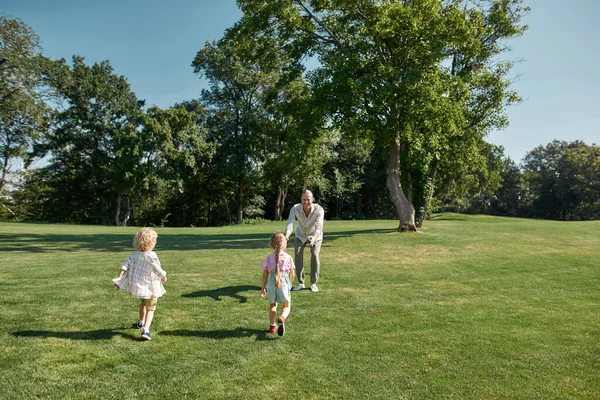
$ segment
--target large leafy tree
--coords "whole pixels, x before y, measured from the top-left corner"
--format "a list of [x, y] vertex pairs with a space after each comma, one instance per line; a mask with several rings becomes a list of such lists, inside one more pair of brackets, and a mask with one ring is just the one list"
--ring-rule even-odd
[[4, 190], [11, 168], [11, 164], [17, 157], [29, 163], [32, 146], [40, 137], [41, 133], [47, 129], [47, 122], [49, 110], [44, 101], [44, 85], [40, 71], [40, 62], [44, 59], [42, 55], [38, 37], [30, 27], [17, 19], [10, 19], [0, 15], [0, 194]]
[[217, 145], [214, 160], [217, 173], [217, 180], [223, 184], [225, 205], [229, 204], [226, 198], [233, 198], [236, 206], [235, 216], [238, 223], [257, 209], [256, 205], [265, 204], [261, 192], [275, 191], [275, 220], [281, 219], [287, 193], [290, 187], [309, 186], [316, 181], [321, 174], [320, 167], [326, 159], [322, 154], [327, 152], [328, 130], [323, 127], [323, 119], [313, 104], [309, 87], [303, 77], [291, 68], [285, 68], [289, 56], [277, 50], [271, 37], [271, 46], [255, 46], [256, 40], [241, 36], [233, 40], [224, 39], [216, 43], [209, 43], [199, 52], [193, 64], [197, 73], [201, 73], [209, 79], [210, 89], [202, 91], [202, 99], [208, 110], [209, 138]]
[[148, 109], [145, 116], [142, 135], [149, 142], [144, 151], [150, 156], [144, 164], [147, 171], [143, 174], [145, 188], [144, 193], [151, 194], [140, 199], [140, 206], [135, 214], [135, 221], [139, 224], [167, 224], [178, 226], [201, 226], [210, 223], [210, 194], [207, 189], [210, 185], [209, 167], [214, 150], [214, 146], [206, 142], [207, 134], [205, 124], [206, 112], [200, 103], [195, 100], [179, 104], [164, 110], [154, 106]]
[[[364, 218], [361, 208], [361, 199], [358, 192], [365, 182], [365, 169], [370, 160], [372, 150], [372, 143], [368, 140], [364, 140], [346, 135], [339, 135], [338, 139], [331, 148], [331, 159], [328, 163], [325, 168], [329, 183], [329, 187], [324, 196], [328, 202], [333, 205], [332, 210], [335, 218], [342, 218], [342, 212], [353, 218]], [[355, 207], [355, 212], [352, 211], [351, 207]], [[376, 196], [372, 192], [370, 195]]]
[[531, 216], [539, 218], [565, 220], [587, 220], [600, 218], [600, 147], [595, 145], [589, 146], [580, 141], [569, 142], [559, 141], [554, 141], [545, 146], [538, 146], [527, 154], [523, 161], [523, 175], [531, 202], [529, 212]]
[[529, 216], [526, 214], [528, 203], [528, 197], [523, 185], [523, 174], [516, 163], [511, 158], [504, 158], [502, 162], [500, 175], [502, 180], [502, 184], [492, 196], [490, 200], [490, 204], [489, 213], [496, 215], [515, 217], [522, 217]]
[[334, 131], [324, 126], [322, 110], [317, 99], [312, 96], [310, 88], [301, 75], [290, 81], [283, 79], [273, 86], [265, 98], [263, 104], [264, 116], [261, 123], [266, 136], [266, 159], [264, 167], [265, 176], [275, 192], [274, 220], [282, 220], [285, 206], [285, 201], [290, 188], [297, 191], [308, 187], [315, 188], [323, 179], [323, 173], [322, 168], [331, 156], [330, 147], [333, 141]]
[[505, 123], [502, 111], [505, 105], [518, 99], [508, 89], [506, 76], [511, 64], [499, 62], [498, 56], [506, 50], [503, 40], [520, 35], [525, 28], [518, 23], [524, 11], [521, 0], [468, 1], [412, 0], [397, 1], [337, 0], [237, 0], [245, 16], [226, 34], [231, 37], [242, 35], [277, 38], [282, 49], [292, 56], [296, 66], [303, 57], [317, 54], [320, 65], [310, 76], [315, 90], [333, 106], [331, 116], [333, 122], [346, 134], [356, 134], [370, 138], [386, 151], [386, 184], [400, 222], [399, 229], [415, 228], [415, 204], [424, 204], [427, 197], [427, 185], [432, 183], [433, 164], [459, 148], [452, 148], [451, 138], [467, 134], [483, 135], [492, 127]]
[[202, 91], [201, 98], [207, 109], [208, 116], [209, 140], [216, 144], [216, 150], [214, 161], [216, 165], [217, 179], [224, 184], [223, 202], [229, 213], [229, 199], [233, 198], [235, 206], [235, 217], [239, 223], [244, 220], [244, 209], [250, 205], [262, 183], [261, 176], [261, 166], [264, 161], [264, 136], [260, 128], [261, 99], [269, 86], [277, 79], [267, 72], [262, 71], [259, 66], [238, 55], [242, 48], [232, 43], [224, 42], [207, 44], [198, 53], [192, 64], [194, 71], [205, 77], [209, 83], [209, 89]]
[[447, 156], [433, 165], [445, 173], [436, 178], [435, 186], [435, 198], [444, 205], [444, 209], [462, 212], [483, 213], [488, 212], [492, 196], [502, 186], [502, 162], [503, 148], [487, 143], [478, 134], [470, 137], [464, 136], [454, 138], [456, 142], [450, 147], [454, 149], [454, 157]]
[[108, 61], [87, 65], [82, 57], [74, 56], [72, 68], [64, 60], [47, 62], [44, 68], [47, 81], [59, 93], [61, 102], [53, 123], [53, 129], [45, 138], [44, 143], [37, 148], [37, 155], [49, 154], [50, 159], [45, 169], [49, 172], [52, 190], [51, 203], [55, 219], [80, 222], [108, 224], [113, 217], [116, 225], [125, 225], [130, 218], [132, 205], [143, 190], [146, 166], [152, 153], [147, 149], [149, 141], [142, 137], [140, 127], [144, 113], [142, 109], [143, 101], [138, 100], [124, 77], [116, 75]]

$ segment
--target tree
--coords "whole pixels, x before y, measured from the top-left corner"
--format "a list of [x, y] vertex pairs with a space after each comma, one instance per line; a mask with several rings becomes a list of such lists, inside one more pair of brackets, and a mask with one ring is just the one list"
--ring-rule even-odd
[[282, 219], [285, 206], [285, 201], [290, 187], [300, 191], [309, 187], [315, 187], [323, 178], [323, 167], [330, 158], [330, 147], [333, 141], [334, 132], [323, 124], [322, 111], [319, 106], [319, 101], [313, 97], [309, 86], [301, 75], [292, 80], [281, 80], [273, 86], [263, 102], [264, 116], [261, 124], [266, 135], [267, 150], [264, 171], [267, 180], [276, 192], [276, 197], [274, 211], [274, 218], [277, 222]]
[[49, 110], [44, 101], [44, 87], [40, 71], [40, 63], [43, 59], [38, 37], [30, 27], [17, 19], [10, 19], [0, 16], [0, 194], [4, 191], [11, 165], [15, 158], [20, 158], [29, 163], [29, 155], [33, 145], [47, 128]]
[[219, 43], [208, 43], [198, 53], [192, 64], [195, 72], [208, 78], [210, 89], [202, 91], [201, 98], [207, 109], [208, 115], [209, 140], [216, 144], [215, 162], [226, 191], [223, 195], [223, 204], [228, 207], [228, 192], [233, 195], [236, 208], [235, 215], [238, 222], [242, 222], [244, 218], [244, 209], [255, 195], [261, 184], [261, 167], [264, 161], [264, 135], [259, 129], [260, 110], [259, 103], [267, 87], [273, 84], [276, 78], [267, 72], [261, 71], [260, 67], [237, 55], [242, 50], [233, 43], [223, 41]]
[[[265, 202], [262, 193], [272, 187], [276, 190], [275, 220], [281, 219], [289, 185], [307, 185], [321, 174], [320, 167], [327, 159], [322, 155], [327, 146], [327, 131], [312, 105], [309, 87], [303, 78], [292, 70], [283, 69], [287, 55], [273, 50], [266, 55], [256, 51], [255, 40], [244, 37], [239, 37], [234, 40], [223, 39], [217, 43], [207, 43], [194, 60], [195, 72], [204, 74], [210, 82], [210, 90], [202, 91], [202, 99], [207, 106], [210, 138], [216, 144], [215, 163], [219, 174], [218, 181], [225, 183], [224, 204], [228, 204], [227, 193], [232, 193], [236, 204], [236, 220], [241, 223], [250, 210], [257, 216], [262, 216], [264, 211], [257, 215], [258, 205]], [[264, 47], [272, 50], [273, 45]]]
[[326, 172], [330, 182], [330, 187], [325, 197], [333, 199], [335, 214], [335, 218], [342, 218], [342, 212], [346, 208], [356, 205], [357, 207], [354, 211], [349, 210], [344, 213], [353, 218], [363, 218], [360, 202], [359, 190], [363, 186], [365, 179], [365, 170], [366, 166], [369, 161], [373, 148], [372, 143], [367, 140], [362, 140], [346, 135], [340, 135], [339, 139], [332, 148], [332, 154], [330, 162], [325, 166]]
[[440, 170], [445, 171], [436, 181], [435, 196], [446, 209], [460, 212], [481, 213], [488, 213], [493, 194], [502, 186], [502, 175], [501, 177], [503, 148], [485, 142], [480, 135], [465, 136], [456, 138], [456, 143], [452, 143], [451, 148], [455, 149], [455, 157], [446, 157], [438, 164]]
[[365, 167], [364, 178], [365, 182], [363, 186], [360, 190], [361, 207], [364, 212], [365, 218], [370, 219], [394, 219], [397, 215], [393, 204], [390, 199], [389, 192], [386, 185], [387, 177], [386, 171], [387, 159], [387, 154], [386, 149], [379, 144], [375, 143]]
[[524, 190], [523, 181], [523, 173], [515, 162], [509, 158], [505, 158], [502, 162], [501, 172], [502, 184], [494, 194], [491, 199], [490, 209], [489, 210], [491, 214], [495, 215], [515, 217], [527, 217], [524, 211], [527, 207], [527, 198]]
[[244, 16], [226, 35], [231, 36], [251, 34], [277, 38], [282, 49], [292, 56], [296, 64], [304, 57], [317, 54], [321, 65], [310, 76], [313, 87], [333, 106], [331, 120], [346, 134], [355, 134], [371, 138], [387, 152], [386, 184], [397, 212], [400, 230], [415, 229], [415, 203], [424, 205], [433, 162], [448, 155], [447, 139], [473, 131], [483, 136], [491, 126], [504, 122], [502, 108], [517, 99], [508, 89], [506, 76], [511, 64], [498, 62], [497, 56], [506, 50], [502, 40], [520, 35], [526, 28], [518, 24], [524, 11], [520, 0], [483, 1], [475, 3], [459, 1], [417, 0], [378, 2], [355, 0], [338, 1], [330, 0], [239, 0]]
[[152, 152], [148, 150], [149, 140], [141, 135], [140, 127], [143, 115], [143, 101], [138, 100], [124, 77], [116, 75], [108, 61], [88, 66], [80, 56], [74, 56], [72, 68], [64, 60], [47, 62], [44, 66], [45, 77], [50, 85], [56, 89], [62, 101], [53, 122], [53, 128], [37, 148], [37, 156], [49, 154], [50, 158], [46, 169], [51, 177], [52, 197], [49, 205], [54, 219], [62, 221], [108, 224], [113, 216], [116, 225], [127, 224], [137, 197], [143, 195], [144, 185], [144, 171]]
[[166, 110], [154, 106], [148, 109], [144, 119], [143, 134], [151, 143], [145, 151], [153, 155], [145, 164], [148, 171], [144, 173], [149, 184], [152, 178], [152, 184], [148, 186], [147, 190], [153, 189], [142, 199], [135, 217], [136, 222], [146, 224], [151, 223], [164, 225], [168, 221], [171, 226], [207, 225], [210, 220], [210, 201], [208, 168], [214, 151], [214, 145], [207, 143], [207, 133], [205, 125], [206, 111], [198, 101], [194, 100], [178, 104]]
[[562, 220], [587, 220], [600, 218], [600, 147], [595, 145], [589, 146], [580, 141], [568, 142], [556, 140], [545, 146], [538, 146], [524, 157], [523, 166], [524, 181], [531, 197], [530, 211], [532, 217]]

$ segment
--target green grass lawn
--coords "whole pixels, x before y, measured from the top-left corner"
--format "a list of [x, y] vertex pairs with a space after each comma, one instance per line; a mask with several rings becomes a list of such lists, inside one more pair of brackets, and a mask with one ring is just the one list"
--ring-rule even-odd
[[159, 235], [156, 251], [168, 275], [167, 294], [160, 299], [152, 327], [152, 342], [139, 342], [139, 331], [131, 327], [137, 318], [138, 300], [111, 287], [120, 265], [131, 251], [136, 228], [0, 223], [0, 399], [50, 398], [61, 399], [288, 399], [360, 399], [369, 398], [426, 399], [600, 399], [600, 222], [560, 222], [446, 214], [435, 216], [419, 233], [396, 233], [397, 221], [326, 221], [318, 293], [295, 292], [285, 337], [268, 335], [268, 301], [259, 298], [261, 276], [260, 263], [269, 252], [268, 239], [274, 231], [284, 229], [284, 222], [214, 228], [156, 228]]

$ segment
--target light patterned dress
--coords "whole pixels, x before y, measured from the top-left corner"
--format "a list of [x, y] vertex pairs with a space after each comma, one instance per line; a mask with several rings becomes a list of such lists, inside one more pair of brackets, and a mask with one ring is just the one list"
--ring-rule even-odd
[[166, 276], [166, 272], [161, 267], [160, 261], [154, 251], [143, 252], [134, 251], [119, 268], [125, 272], [121, 278], [115, 281], [120, 289], [128, 291], [133, 297], [137, 298], [148, 299], [152, 297], [158, 298], [166, 293], [161, 281], [162, 277]]

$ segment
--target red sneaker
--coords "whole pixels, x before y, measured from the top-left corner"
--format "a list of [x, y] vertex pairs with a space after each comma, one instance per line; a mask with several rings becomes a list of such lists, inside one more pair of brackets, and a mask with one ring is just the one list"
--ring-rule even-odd
[[277, 329], [277, 326], [270, 326], [268, 332], [269, 334], [273, 334], [276, 333]]

